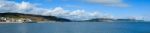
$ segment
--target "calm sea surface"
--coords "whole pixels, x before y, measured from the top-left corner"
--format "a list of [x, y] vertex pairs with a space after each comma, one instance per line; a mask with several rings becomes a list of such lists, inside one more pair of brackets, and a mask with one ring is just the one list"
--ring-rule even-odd
[[1, 23], [0, 26], [0, 33], [150, 33], [150, 22], [61, 22], [57, 23]]

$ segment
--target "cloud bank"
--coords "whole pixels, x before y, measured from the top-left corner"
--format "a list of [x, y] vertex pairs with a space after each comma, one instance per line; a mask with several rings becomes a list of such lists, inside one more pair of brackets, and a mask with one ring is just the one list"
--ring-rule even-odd
[[[72, 11], [68, 10], [65, 10], [61, 7], [57, 7], [55, 8], [50, 10], [43, 13], [43, 15], [53, 15], [54, 16], [66, 18], [74, 20], [85, 20], [95, 18], [100, 18], [102, 17], [105, 18], [103, 17], [107, 18], [112, 18], [111, 15], [104, 15], [103, 13], [97, 12], [87, 12], [84, 10], [76, 10]], [[106, 16], [107, 16], [108, 17], [106, 17]]]
[[83, 0], [88, 2], [91, 3], [102, 4], [107, 6], [111, 6], [124, 7], [128, 7], [128, 4], [126, 4], [122, 1], [124, 0]]
[[90, 4], [98, 4], [106, 6], [117, 7], [128, 7], [130, 6], [123, 1], [125, 0], [64, 0], [67, 1], [73, 1], [84, 2]]
[[[24, 2], [24, 1], [20, 3], [19, 3], [12, 1], [0, 0], [0, 13], [9, 12], [21, 13], [32, 14], [42, 15], [49, 16], [50, 15], [59, 17], [66, 18], [73, 20], [85, 20], [95, 18], [116, 18], [111, 15], [103, 13], [97, 11], [93, 12], [87, 12], [84, 10], [79, 10], [81, 9], [77, 10], [72, 10], [74, 11], [70, 10], [66, 10], [61, 7], [57, 7], [50, 9], [43, 8], [39, 7], [37, 7], [37, 5], [27, 2]], [[120, 3], [120, 1], [118, 0], [117, 2], [115, 1], [112, 2], [110, 1], [111, 2], [106, 4], [113, 4]], [[101, 3], [108, 2], [108, 0], [97, 0], [99, 2], [100, 1]], [[94, 0], [90, 0], [88, 1], [93, 1], [94, 3]], [[137, 16], [136, 18], [138, 18]]]
[[24, 2], [24, 1], [20, 3], [18, 3], [11, 1], [0, 1], [0, 13], [9, 12], [22, 13], [31, 14], [44, 15], [49, 16], [50, 15], [59, 17], [66, 18], [74, 20], [84, 20], [94, 18], [99, 18], [107, 15], [102, 14], [99, 12], [85, 12], [85, 10], [76, 10], [72, 11], [70, 10], [66, 10], [61, 7], [57, 7], [52, 9], [48, 9], [37, 7], [37, 6], [33, 4], [28, 2]]
[[90, 3], [102, 4], [107, 6], [111, 6], [120, 7], [128, 7], [128, 4], [126, 4], [122, 1], [124, 0], [85, 0]]

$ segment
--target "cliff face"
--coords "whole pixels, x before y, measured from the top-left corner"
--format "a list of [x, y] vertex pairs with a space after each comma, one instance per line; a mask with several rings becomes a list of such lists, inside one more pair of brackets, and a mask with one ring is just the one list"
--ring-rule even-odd
[[63, 18], [61, 18], [53, 16], [46, 16], [38, 15], [28, 14], [16, 13], [0, 13], [0, 17], [15, 18], [27, 18], [32, 20], [33, 21], [37, 21], [35, 22], [42, 21], [54, 21], [67, 22], [71, 21], [71, 20]]

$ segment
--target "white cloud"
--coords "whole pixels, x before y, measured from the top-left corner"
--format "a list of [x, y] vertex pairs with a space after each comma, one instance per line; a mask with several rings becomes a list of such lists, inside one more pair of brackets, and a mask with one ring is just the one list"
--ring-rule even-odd
[[[8, 12], [13, 11], [14, 11], [16, 8], [16, 3], [15, 2], [5, 1], [0, 1], [0, 9], [1, 13], [3, 12], [10, 11]], [[14, 9], [14, 10], [13, 10], [13, 9]]]
[[[50, 15], [59, 17], [66, 18], [74, 20], [82, 20], [94, 18], [98, 18], [103, 16], [101, 13], [97, 12], [85, 12], [85, 10], [76, 10], [72, 11], [70, 10], [66, 10], [61, 7], [57, 7], [53, 9], [48, 9], [37, 7], [35, 7], [37, 6], [31, 3], [25, 2], [18, 3], [11, 1], [3, 1], [5, 2], [0, 2], [0, 12], [13, 12], [22, 13], [33, 14], [44, 15], [48, 15], [46, 16]], [[101, 14], [101, 15], [100, 16], [100, 14]]]
[[[85, 20], [95, 18], [99, 18], [103, 16], [100, 12], [85, 12], [85, 10], [73, 10], [75, 11], [66, 10], [61, 7], [56, 7], [56, 8], [49, 10], [48, 10], [42, 14], [45, 15], [51, 15], [59, 17], [66, 18], [74, 20]], [[101, 15], [100, 16], [100, 14], [101, 14]]]
[[[88, 3], [93, 4], [100, 4], [106, 6], [119, 7], [129, 7], [129, 5], [128, 4], [123, 1], [125, 0], [60, 0], [63, 1], [67, 2], [70, 1], [75, 1], [83, 3], [84, 2], [90, 4]], [[75, 7], [80, 8], [80, 6], [68, 5], [66, 6], [69, 7]]]
[[20, 3], [18, 3], [11, 1], [0, 1], [0, 13], [7, 12], [11, 12], [22, 13], [35, 14], [39, 14], [44, 11], [47, 11], [47, 9], [36, 7], [37, 6], [28, 2], [24, 2], [24, 1]]
[[[87, 12], [84, 10], [76, 10], [72, 11], [70, 10], [66, 10], [61, 7], [57, 7], [53, 9], [48, 9], [37, 7], [35, 7], [37, 6], [33, 4], [28, 2], [24, 2], [18, 3], [11, 1], [0, 1], [0, 13], [7, 12], [14, 12], [23, 13], [32, 14], [45, 15], [50, 15], [59, 17], [66, 18], [74, 20], [82, 20], [94, 18], [100, 18], [104, 17], [109, 18], [113, 18], [112, 15], [107, 14], [99, 12]], [[107, 2], [107, 1], [106, 0], [106, 2]], [[116, 3], [117, 3], [117, 2], [116, 1]]]
[[22, 2], [18, 4], [17, 5], [18, 9], [29, 9], [33, 7], [34, 6], [27, 2]]
[[59, 16], [69, 13], [67, 12], [62, 8], [60, 7], [56, 7], [56, 8], [46, 11], [47, 12], [43, 14], [48, 15], [49, 14], [50, 15]]
[[103, 4], [107, 6], [111, 6], [124, 7], [128, 7], [128, 4], [126, 4], [122, 1], [124, 0], [83, 0], [89, 2], [90, 3]]

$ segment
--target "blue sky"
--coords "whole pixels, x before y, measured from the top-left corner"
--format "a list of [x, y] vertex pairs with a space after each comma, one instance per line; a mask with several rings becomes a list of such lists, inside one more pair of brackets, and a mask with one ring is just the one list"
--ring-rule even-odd
[[93, 12], [98, 11], [98, 12], [110, 14], [114, 16], [115, 17], [132, 17], [130, 16], [139, 17], [144, 17], [146, 21], [147, 20], [150, 20], [149, 17], [150, 19], [150, 14], [149, 16], [150, 12], [150, 8], [149, 10], [150, 6], [150, 3], [149, 5], [150, 1], [150, 0], [9, 0], [12, 1], [19, 3], [24, 2], [28, 2], [32, 4], [37, 4], [35, 5], [41, 8], [52, 9], [56, 7], [60, 7], [66, 10], [85, 10], [85, 12]]

